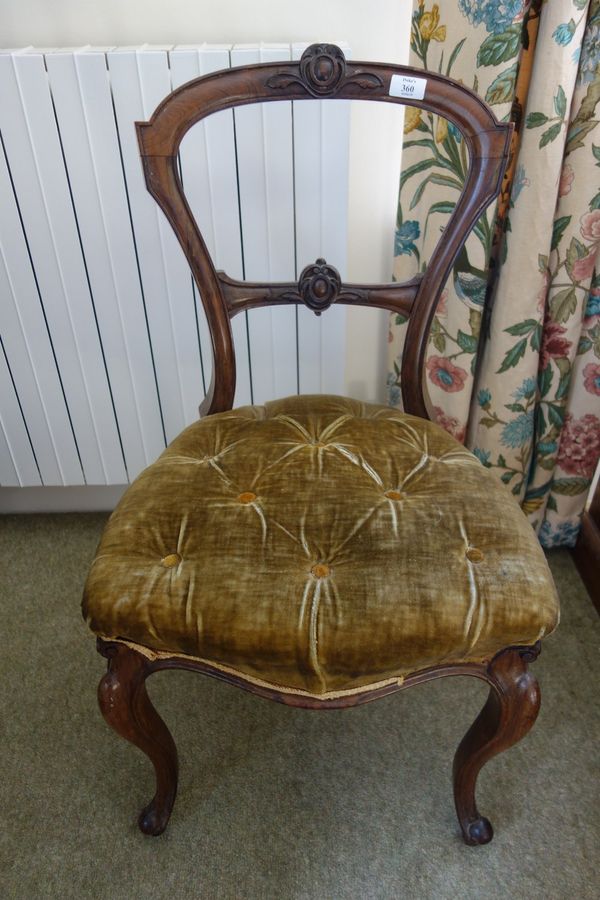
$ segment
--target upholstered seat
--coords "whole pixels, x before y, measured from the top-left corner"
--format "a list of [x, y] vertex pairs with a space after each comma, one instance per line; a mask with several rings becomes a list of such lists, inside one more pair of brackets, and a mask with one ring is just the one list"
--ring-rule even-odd
[[401, 678], [406, 674], [443, 663], [489, 659], [498, 651], [510, 645], [531, 645], [554, 628], [558, 615], [557, 599], [547, 564], [531, 527], [508, 492], [477, 458], [434, 423], [387, 408], [332, 396], [300, 396], [213, 415], [188, 427], [127, 490], [106, 528], [85, 589], [85, 612], [92, 630], [107, 639], [119, 638], [158, 652], [194, 656], [245, 678], [287, 690], [330, 696]]

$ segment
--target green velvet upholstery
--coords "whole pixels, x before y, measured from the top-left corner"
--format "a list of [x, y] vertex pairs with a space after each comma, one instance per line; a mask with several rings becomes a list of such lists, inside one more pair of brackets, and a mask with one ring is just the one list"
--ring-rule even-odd
[[437, 425], [389, 408], [331, 396], [297, 396], [213, 415], [189, 426], [129, 488], [108, 522], [89, 575], [84, 596], [84, 613], [93, 631], [105, 638], [126, 640], [154, 652], [192, 656], [262, 684], [327, 697], [397, 679], [423, 668], [453, 662], [485, 660], [509, 645], [530, 645], [553, 630], [558, 620], [558, 601], [544, 555], [533, 532], [513, 497], [478, 460]]

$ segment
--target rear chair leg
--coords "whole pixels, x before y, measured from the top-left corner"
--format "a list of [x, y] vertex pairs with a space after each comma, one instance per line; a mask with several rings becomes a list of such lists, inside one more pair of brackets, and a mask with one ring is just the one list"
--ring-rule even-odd
[[540, 706], [540, 692], [537, 680], [527, 669], [527, 663], [535, 660], [540, 650], [539, 641], [535, 646], [510, 648], [499, 653], [491, 662], [487, 670], [490, 691], [487, 702], [459, 746], [454, 759], [454, 793], [457, 814], [466, 844], [472, 845], [489, 843], [493, 836], [493, 829], [488, 819], [480, 815], [476, 805], [475, 792], [476, 781], [480, 770], [489, 759], [516, 743], [525, 736], [535, 722]]
[[156, 775], [156, 792], [152, 800], [141, 812], [138, 819], [139, 828], [146, 834], [159, 835], [164, 831], [168, 823], [176, 795], [178, 770], [176, 746], [168, 729], [150, 701], [145, 686], [145, 680], [152, 670], [147, 659], [141, 654], [123, 644], [98, 639], [97, 646], [100, 653], [108, 659], [108, 671], [101, 680], [98, 689], [98, 698], [101, 711], [108, 724], [120, 735], [141, 749], [153, 763]]

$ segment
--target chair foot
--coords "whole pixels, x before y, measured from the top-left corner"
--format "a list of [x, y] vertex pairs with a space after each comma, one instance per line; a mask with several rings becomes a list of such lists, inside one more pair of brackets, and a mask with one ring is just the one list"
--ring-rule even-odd
[[156, 807], [155, 798], [140, 813], [137, 820], [139, 829], [145, 834], [152, 836], [158, 836], [163, 833], [167, 826], [174, 800], [171, 801], [170, 808], [160, 810]]
[[494, 832], [490, 822], [485, 816], [481, 816], [466, 826], [466, 832], [461, 823], [463, 830], [463, 835], [465, 842], [469, 845], [483, 845], [488, 843], [492, 840]]
[[98, 651], [108, 659], [108, 671], [101, 680], [98, 689], [98, 698], [101, 711], [108, 724], [121, 736], [135, 745], [147, 755], [153, 764], [156, 776], [156, 792], [152, 800], [140, 813], [138, 824], [143, 834], [160, 835], [167, 826], [176, 796], [178, 768], [176, 747], [170, 732], [150, 701], [145, 686], [145, 680], [152, 671], [145, 657], [123, 644], [98, 640]]
[[510, 648], [498, 654], [487, 668], [487, 679], [491, 687], [488, 699], [481, 712], [461, 742], [455, 756], [453, 769], [455, 802], [457, 814], [465, 842], [470, 845], [486, 844], [493, 839], [493, 829], [488, 819], [480, 815], [475, 802], [475, 790], [478, 774], [485, 763], [494, 756], [516, 743], [525, 736], [535, 722], [540, 707], [540, 692], [537, 680], [527, 669], [527, 663], [536, 659], [540, 649], [539, 642], [533, 647]]

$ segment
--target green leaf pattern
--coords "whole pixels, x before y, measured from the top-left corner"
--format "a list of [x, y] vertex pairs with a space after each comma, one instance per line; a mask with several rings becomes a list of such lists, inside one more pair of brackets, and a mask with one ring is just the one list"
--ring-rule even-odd
[[[441, 299], [432, 327], [425, 376], [434, 418], [469, 447], [519, 501], [545, 546], [575, 543], [585, 499], [600, 455], [600, 174], [600, 0], [555, 0], [544, 5], [531, 83], [524, 107], [520, 154], [513, 182], [487, 348], [475, 381], [494, 221], [492, 209], [479, 221], [456, 262]], [[412, 64], [448, 73], [472, 87], [492, 106], [498, 118], [507, 118], [523, 99], [515, 96], [524, 17], [520, 13], [513, 22], [501, 20], [505, 7], [479, 3], [486, 16], [475, 15], [477, 3], [436, 6], [415, 0], [411, 38]], [[452, 211], [468, 168], [468, 150], [455, 127], [426, 112], [407, 108], [398, 222], [420, 233], [413, 251], [396, 257], [394, 279], [403, 281], [425, 267]], [[406, 322], [397, 316], [390, 329], [389, 400], [399, 406], [400, 362]]]

